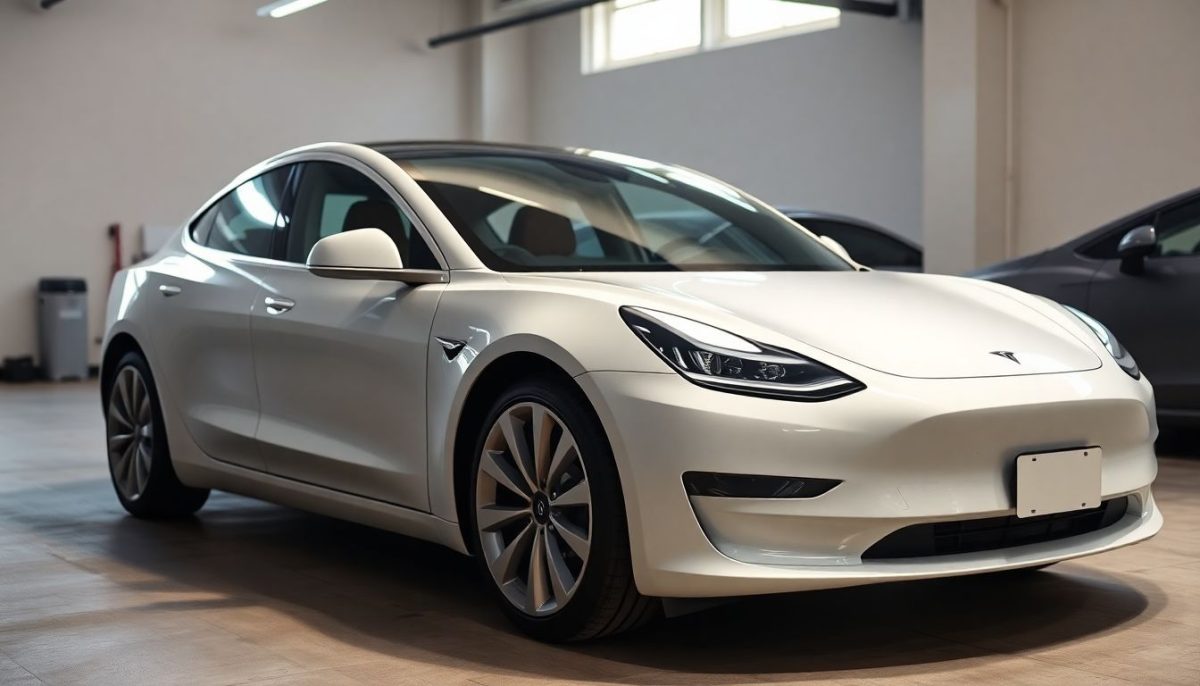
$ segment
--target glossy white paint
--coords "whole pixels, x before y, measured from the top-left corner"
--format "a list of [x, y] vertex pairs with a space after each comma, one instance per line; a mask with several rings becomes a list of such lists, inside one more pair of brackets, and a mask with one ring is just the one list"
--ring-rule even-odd
[[307, 259], [307, 266], [312, 267], [326, 267], [338, 269], [398, 270], [404, 267], [397, 245], [381, 230], [369, 228], [355, 231], [331, 235], [316, 242]]
[[[190, 485], [232, 490], [415, 535], [465, 551], [458, 525], [452, 462], [460, 416], [472, 385], [489, 366], [512, 352], [538, 354], [573, 377], [594, 407], [611, 441], [624, 491], [637, 586], [646, 595], [695, 597], [777, 592], [1029, 566], [1105, 550], [1149, 537], [1162, 525], [1149, 490], [1156, 471], [1154, 401], [1149, 381], [1127, 377], [1087, 328], [1054, 304], [993, 284], [949, 277], [879, 272], [566, 273], [502, 274], [486, 270], [417, 183], [384, 156], [356, 145], [322, 144], [283, 154], [245, 173], [242, 180], [278, 164], [305, 159], [337, 160], [361, 170], [381, 184], [433, 245], [443, 282], [412, 286], [392, 280], [322, 278], [301, 265], [229, 255], [195, 245], [182, 230], [159, 255], [119, 275], [110, 294], [107, 341], [131, 335], [145, 351], [158, 383], [178, 477]], [[1108, 529], [1062, 541], [974, 554], [864, 564], [860, 554], [880, 537], [912, 523], [1013, 514], [1012, 465], [1019, 454], [1102, 446], [1101, 496], [1131, 498], [1127, 517]], [[689, 318], [826, 363], [866, 384], [866, 390], [828, 402], [799, 403], [730, 394], [693, 385], [667, 367], [621, 320], [619, 307], [636, 306]], [[817, 498], [779, 500], [690, 497], [680, 476], [690, 470], [832, 478], [844, 483]], [[452, 360], [435, 338], [464, 342]], [[1013, 352], [1019, 363], [992, 352]]]

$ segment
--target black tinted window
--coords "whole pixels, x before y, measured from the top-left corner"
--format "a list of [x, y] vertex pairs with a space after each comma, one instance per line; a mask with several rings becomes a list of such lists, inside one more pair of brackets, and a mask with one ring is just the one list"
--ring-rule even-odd
[[830, 237], [843, 246], [855, 261], [872, 268], [901, 267], [909, 267], [918, 268], [922, 266], [921, 253], [900, 241], [886, 235], [870, 229], [840, 222], [817, 219], [802, 219], [798, 222], [818, 234]]
[[1195, 201], [1189, 204], [1173, 208], [1162, 213], [1156, 225], [1158, 245], [1154, 255], [1168, 257], [1200, 255], [1200, 201]]
[[434, 269], [440, 268], [426, 243], [416, 231], [411, 220], [388, 196], [380, 186], [364, 175], [344, 165], [330, 162], [309, 162], [302, 165], [293, 216], [282, 258], [292, 262], [304, 263], [314, 244], [322, 238], [346, 231], [367, 228], [377, 228], [390, 236], [396, 244], [405, 267], [411, 268]]
[[1158, 244], [1151, 257], [1170, 257], [1200, 255], [1200, 201], [1193, 200], [1184, 204], [1176, 205], [1157, 214], [1147, 214], [1124, 223], [1116, 229], [1111, 230], [1098, 239], [1078, 249], [1079, 253], [1095, 259], [1117, 259], [1120, 240], [1132, 229], [1149, 224], [1155, 227]]
[[191, 235], [193, 240], [200, 245], [206, 245], [219, 204], [219, 202], [210, 207], [207, 211], [194, 221], [191, 227]]
[[209, 247], [243, 255], [258, 257], [270, 257], [275, 227], [286, 225], [286, 218], [280, 215], [290, 168], [284, 167], [264, 174], [242, 184], [221, 199], [198, 223], [196, 237], [202, 230], [205, 234], [205, 244]]

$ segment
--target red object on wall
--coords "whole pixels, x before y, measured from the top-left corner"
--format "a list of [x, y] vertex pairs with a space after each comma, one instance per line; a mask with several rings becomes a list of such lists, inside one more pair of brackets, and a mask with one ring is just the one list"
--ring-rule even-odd
[[108, 235], [112, 242], [112, 264], [110, 281], [115, 278], [116, 274], [122, 269], [122, 253], [120, 224], [115, 223], [108, 226]]

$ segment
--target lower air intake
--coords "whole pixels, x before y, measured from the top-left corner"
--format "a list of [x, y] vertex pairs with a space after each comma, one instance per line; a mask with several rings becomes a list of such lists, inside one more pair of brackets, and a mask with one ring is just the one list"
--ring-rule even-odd
[[1097, 508], [1026, 518], [1007, 516], [912, 525], [891, 533], [870, 547], [861, 557], [865, 560], [917, 558], [995, 550], [1063, 539], [1097, 531], [1113, 525], [1123, 517], [1128, 508], [1128, 497], [1106, 500]]

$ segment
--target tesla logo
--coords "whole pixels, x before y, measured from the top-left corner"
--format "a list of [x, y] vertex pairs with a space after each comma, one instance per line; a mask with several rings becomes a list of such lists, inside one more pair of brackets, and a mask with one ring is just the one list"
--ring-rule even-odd
[[545, 504], [539, 500], [536, 504], [536, 512], [537, 516], [542, 517], [546, 515], [545, 508]]
[[1015, 363], [1020, 364], [1020, 362], [1014, 352], [1006, 351], [991, 351], [989, 354], [995, 355], [1009, 360]]

